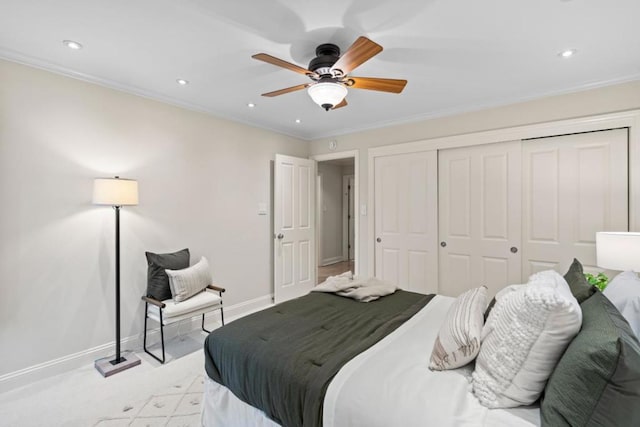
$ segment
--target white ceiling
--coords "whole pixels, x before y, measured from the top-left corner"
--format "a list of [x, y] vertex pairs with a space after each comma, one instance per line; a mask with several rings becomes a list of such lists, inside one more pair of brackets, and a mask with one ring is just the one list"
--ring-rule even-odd
[[[306, 139], [314, 139], [397, 123], [444, 115], [619, 82], [640, 79], [640, 0], [395, 0], [57, 0], [0, 0], [0, 57], [41, 67], [142, 95]], [[251, 59], [252, 54], [263, 52], [306, 67], [319, 43], [334, 42], [344, 50], [361, 34], [384, 46], [384, 51], [354, 71], [352, 75], [406, 79], [410, 82], [401, 95], [350, 89], [347, 108], [326, 112], [314, 104], [304, 90], [268, 99], [259, 94], [307, 82], [304, 76]], [[60, 43], [67, 38], [84, 44], [83, 50], [72, 51]], [[559, 58], [558, 52], [571, 48], [578, 53], [570, 59]], [[179, 77], [191, 81], [184, 87], [175, 83]], [[246, 106], [250, 101], [257, 105], [252, 110]]]

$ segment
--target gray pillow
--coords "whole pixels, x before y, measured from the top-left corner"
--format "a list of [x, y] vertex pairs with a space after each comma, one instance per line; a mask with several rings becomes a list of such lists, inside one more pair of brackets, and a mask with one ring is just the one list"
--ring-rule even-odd
[[487, 307], [484, 313], [484, 318], [485, 324], [487, 320], [491, 311], [495, 305], [496, 303], [496, 299], [494, 296], [492, 299], [487, 306]]
[[568, 271], [564, 276], [564, 278], [568, 283], [572, 293], [579, 303], [581, 303], [586, 300], [596, 292], [597, 288], [589, 283], [585, 278], [582, 265], [575, 257]]
[[581, 304], [583, 316], [582, 329], [570, 344], [549, 378], [541, 404], [542, 426], [610, 426], [623, 427], [640, 426], [640, 344], [626, 321], [615, 307], [602, 293], [596, 292]]
[[147, 296], [155, 299], [159, 301], [167, 300], [172, 298], [169, 282], [170, 281], [164, 269], [179, 270], [189, 267], [190, 258], [189, 249], [185, 249], [172, 253], [162, 254], [158, 254], [150, 252], [145, 252], [148, 264], [147, 287]]

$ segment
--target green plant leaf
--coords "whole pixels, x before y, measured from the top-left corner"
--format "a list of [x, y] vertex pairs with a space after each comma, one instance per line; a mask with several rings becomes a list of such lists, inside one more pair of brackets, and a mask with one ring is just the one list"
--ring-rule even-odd
[[608, 284], [609, 279], [606, 275], [601, 272], [594, 276], [593, 274], [589, 273], [584, 273], [585, 277], [589, 283], [595, 286], [601, 291], [605, 289]]

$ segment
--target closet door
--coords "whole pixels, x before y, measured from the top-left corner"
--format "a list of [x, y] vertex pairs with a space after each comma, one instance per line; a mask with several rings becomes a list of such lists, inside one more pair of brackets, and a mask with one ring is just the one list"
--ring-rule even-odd
[[521, 231], [521, 141], [485, 145], [444, 150], [439, 151], [438, 159], [439, 171], [439, 294], [455, 296], [473, 287], [484, 285], [488, 287], [491, 296], [507, 284], [521, 283], [521, 255], [520, 251]]
[[564, 275], [574, 257], [580, 260], [588, 271], [596, 271], [595, 245], [595, 232], [600, 231], [628, 231], [628, 134], [626, 129], [613, 130], [585, 133], [523, 141], [523, 188], [525, 193], [523, 212], [523, 277], [544, 269], [555, 269]]
[[437, 155], [435, 151], [395, 155], [374, 158], [375, 213], [375, 276], [390, 281], [404, 289], [422, 293], [435, 293], [437, 288]]

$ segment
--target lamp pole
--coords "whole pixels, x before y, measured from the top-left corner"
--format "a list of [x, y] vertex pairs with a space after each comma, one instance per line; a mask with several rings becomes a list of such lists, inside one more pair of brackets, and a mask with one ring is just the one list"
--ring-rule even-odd
[[116, 350], [115, 359], [110, 362], [113, 366], [123, 361], [121, 358], [120, 343], [120, 210], [121, 206], [114, 206], [115, 214], [115, 294], [116, 316], [115, 320], [116, 322]]

